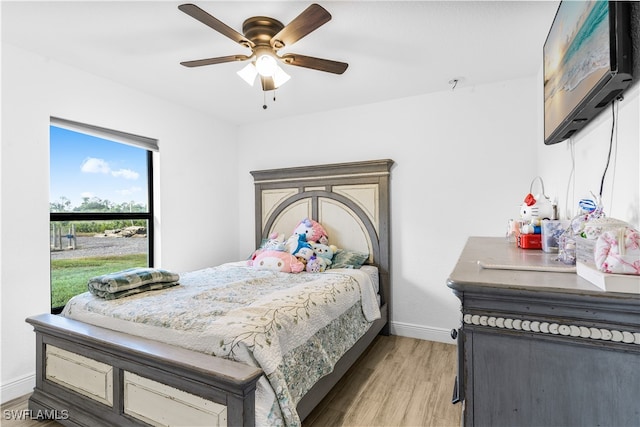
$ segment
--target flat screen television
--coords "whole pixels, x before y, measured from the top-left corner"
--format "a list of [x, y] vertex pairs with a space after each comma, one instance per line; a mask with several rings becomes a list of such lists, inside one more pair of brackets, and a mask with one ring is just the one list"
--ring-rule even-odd
[[585, 126], [628, 87], [632, 81], [632, 49], [630, 29], [630, 11], [629, 2], [603, 1], [561, 1], [543, 48], [544, 100], [544, 141], [546, 145], [556, 144], [569, 138]]

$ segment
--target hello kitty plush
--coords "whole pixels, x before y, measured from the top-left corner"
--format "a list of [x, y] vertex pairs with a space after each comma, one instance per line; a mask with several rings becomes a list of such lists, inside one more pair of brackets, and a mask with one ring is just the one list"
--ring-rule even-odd
[[328, 236], [325, 230], [321, 224], [314, 220], [308, 218], [304, 218], [294, 229], [292, 234], [306, 236], [306, 242], [317, 242], [325, 244], [329, 243], [328, 242]]
[[520, 215], [523, 220], [528, 221], [547, 219], [555, 219], [555, 208], [551, 201], [543, 195], [536, 195], [528, 194], [525, 198], [523, 203], [520, 208]]
[[533, 196], [532, 194], [528, 194], [525, 198], [523, 203], [520, 208], [520, 215], [524, 222], [521, 226], [521, 234], [540, 234], [541, 230], [541, 219], [556, 219], [556, 208], [546, 196], [542, 195]]

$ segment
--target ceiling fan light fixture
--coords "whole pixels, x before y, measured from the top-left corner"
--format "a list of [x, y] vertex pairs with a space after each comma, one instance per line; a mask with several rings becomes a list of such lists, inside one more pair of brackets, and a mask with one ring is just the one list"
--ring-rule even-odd
[[253, 86], [257, 76], [258, 72], [254, 64], [251, 62], [237, 72], [240, 77], [251, 86]]
[[259, 74], [264, 77], [273, 77], [278, 67], [276, 60], [274, 57], [268, 54], [263, 54], [256, 57], [255, 66], [258, 73]]
[[303, 11], [286, 26], [276, 19], [264, 16], [256, 16], [245, 19], [242, 27], [243, 33], [239, 33], [210, 14], [194, 4], [187, 3], [177, 6], [183, 12], [244, 47], [251, 49], [251, 55], [231, 55], [181, 62], [180, 64], [187, 67], [195, 67], [239, 61], [251, 61], [244, 68], [236, 73], [251, 86], [255, 84], [256, 78], [259, 74], [263, 92], [274, 90], [288, 81], [291, 77], [279, 67], [278, 60], [290, 65], [337, 74], [342, 74], [349, 67], [347, 63], [301, 55], [289, 53], [281, 56], [276, 53], [282, 48], [290, 46], [331, 20], [331, 14], [321, 6], [317, 4], [312, 4]]
[[274, 86], [277, 88], [281, 86], [288, 81], [291, 77], [291, 76], [286, 73], [282, 68], [277, 65], [273, 76]]

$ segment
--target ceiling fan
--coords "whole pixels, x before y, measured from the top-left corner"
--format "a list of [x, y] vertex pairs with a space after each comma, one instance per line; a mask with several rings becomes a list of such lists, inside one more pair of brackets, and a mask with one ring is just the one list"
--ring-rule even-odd
[[243, 22], [243, 34], [236, 31], [194, 4], [183, 4], [177, 7], [188, 15], [210, 27], [244, 47], [251, 49], [251, 55], [233, 55], [181, 62], [181, 66], [196, 67], [236, 61], [252, 60], [247, 66], [237, 73], [251, 85], [259, 74], [263, 91], [274, 90], [288, 80], [289, 76], [278, 66], [277, 61], [281, 61], [285, 64], [338, 74], [342, 74], [349, 67], [347, 63], [290, 53], [278, 55], [280, 49], [290, 46], [330, 20], [331, 16], [327, 10], [317, 4], [312, 4], [286, 26], [279, 21], [270, 17], [260, 16], [250, 17]]

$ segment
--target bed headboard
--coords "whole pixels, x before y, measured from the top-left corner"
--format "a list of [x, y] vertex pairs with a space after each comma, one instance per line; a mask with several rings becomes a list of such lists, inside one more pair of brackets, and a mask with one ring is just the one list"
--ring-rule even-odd
[[382, 302], [389, 302], [390, 292], [390, 205], [389, 182], [392, 159], [379, 160], [254, 171], [252, 171], [255, 187], [255, 225], [256, 247], [273, 232], [284, 233], [287, 238], [297, 224], [306, 217], [316, 220], [324, 226], [329, 238], [329, 243], [341, 248], [370, 253], [369, 263], [379, 268]]

